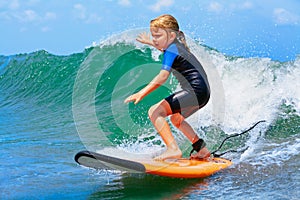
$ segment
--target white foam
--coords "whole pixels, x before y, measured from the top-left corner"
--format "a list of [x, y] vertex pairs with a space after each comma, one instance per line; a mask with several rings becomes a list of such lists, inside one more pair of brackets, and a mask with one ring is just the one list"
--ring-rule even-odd
[[[300, 82], [296, 80], [300, 77], [300, 72], [299, 61], [292, 63], [284, 63], [284, 64], [272, 61], [267, 58], [239, 58], [231, 61], [220, 53], [213, 52], [210, 53], [211, 59], [218, 71], [221, 77], [225, 95], [225, 115], [223, 124], [224, 128], [245, 129], [252, 123], [264, 119], [270, 122], [273, 121], [276, 116], [279, 107], [283, 101], [295, 107], [299, 114], [300, 89], [299, 91]], [[212, 88], [213, 93], [214, 88]]]
[[285, 162], [286, 162], [294, 156], [295, 156], [299, 155], [300, 149], [300, 139], [296, 138], [295, 140], [284, 142], [279, 144], [275, 143], [269, 144], [265, 144], [259, 148], [257, 148], [255, 154], [249, 155], [248, 154], [247, 158], [252, 165], [266, 166], [270, 164], [275, 164], [280, 165]]

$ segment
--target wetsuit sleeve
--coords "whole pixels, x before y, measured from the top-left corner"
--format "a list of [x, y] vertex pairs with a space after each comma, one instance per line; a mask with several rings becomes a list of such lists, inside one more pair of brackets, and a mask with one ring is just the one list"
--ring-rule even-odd
[[172, 67], [173, 63], [175, 59], [178, 54], [178, 50], [175, 44], [171, 44], [169, 48], [168, 47], [164, 53], [164, 55], [162, 63], [162, 68], [160, 69], [170, 71]]

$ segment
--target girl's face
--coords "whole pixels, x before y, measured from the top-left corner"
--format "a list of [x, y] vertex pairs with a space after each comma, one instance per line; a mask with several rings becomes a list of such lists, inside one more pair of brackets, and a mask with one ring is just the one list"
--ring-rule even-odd
[[153, 43], [156, 48], [160, 50], [165, 50], [174, 40], [176, 36], [177, 35], [173, 32], [168, 31], [165, 29], [153, 27], [154, 28], [150, 28], [150, 30], [152, 37]]

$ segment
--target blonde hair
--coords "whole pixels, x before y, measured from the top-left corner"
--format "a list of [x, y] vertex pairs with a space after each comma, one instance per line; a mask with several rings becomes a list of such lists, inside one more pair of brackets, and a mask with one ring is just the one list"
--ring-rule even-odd
[[181, 30], [180, 32], [179, 26], [177, 21], [173, 16], [168, 14], [164, 14], [164, 15], [159, 16], [156, 18], [150, 21], [150, 27], [153, 28], [161, 28], [173, 31], [175, 32], [177, 36], [177, 40], [180, 42], [189, 50], [188, 46], [187, 45], [184, 33]]

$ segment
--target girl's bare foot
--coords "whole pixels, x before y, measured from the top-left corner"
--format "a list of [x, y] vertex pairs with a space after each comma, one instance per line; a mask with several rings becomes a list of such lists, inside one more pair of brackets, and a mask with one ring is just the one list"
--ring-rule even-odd
[[190, 158], [193, 159], [205, 159], [209, 158], [211, 154], [210, 154], [209, 150], [205, 147], [203, 148], [198, 152], [196, 154], [192, 154]]
[[165, 152], [158, 156], [154, 158], [154, 160], [159, 161], [171, 158], [180, 158], [182, 157], [182, 153], [180, 149], [179, 148], [175, 149], [167, 148], [167, 150]]

